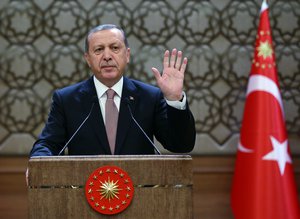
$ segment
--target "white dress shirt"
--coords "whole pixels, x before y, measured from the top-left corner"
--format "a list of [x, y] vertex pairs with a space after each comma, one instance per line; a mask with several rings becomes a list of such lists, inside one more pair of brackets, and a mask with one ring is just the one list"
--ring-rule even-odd
[[[108, 87], [102, 83], [94, 76], [95, 77], [93, 77], [99, 102], [104, 122], [105, 124], [105, 105], [107, 97], [106, 92], [106, 91], [110, 88]], [[120, 103], [122, 94], [123, 82], [123, 77], [110, 89], [113, 89], [116, 93], [116, 95], [114, 97], [114, 101], [118, 110], [120, 109]]]

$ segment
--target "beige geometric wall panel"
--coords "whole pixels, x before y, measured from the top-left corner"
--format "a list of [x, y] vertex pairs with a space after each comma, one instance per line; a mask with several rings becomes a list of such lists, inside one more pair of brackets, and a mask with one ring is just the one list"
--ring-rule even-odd
[[[84, 38], [90, 27], [105, 23], [113, 23], [122, 26], [127, 34], [132, 53], [131, 62], [125, 75], [150, 83], [155, 85], [155, 80], [151, 70], [152, 65], [161, 69], [164, 49], [176, 48], [183, 50], [189, 60], [185, 83], [185, 88], [191, 108], [196, 119], [197, 141], [193, 154], [235, 154], [243, 113], [246, 87], [250, 69], [260, 10], [261, 0], [242, 1], [230, 0], [193, 1], [189, 0], [168, 0], [152, 1], [148, 0], [104, 1], [90, 0], [86, 1], [76, 0], [71, 1], [37, 0], [15, 1], [1, 0], [0, 5], [0, 144], [0, 154], [28, 154], [35, 140], [42, 129], [47, 118], [52, 94], [54, 90], [88, 78], [90, 73], [83, 59]], [[280, 84], [286, 117], [286, 124], [293, 153], [300, 154], [300, 65], [300, 27], [300, 1], [271, 0], [269, 9]]]

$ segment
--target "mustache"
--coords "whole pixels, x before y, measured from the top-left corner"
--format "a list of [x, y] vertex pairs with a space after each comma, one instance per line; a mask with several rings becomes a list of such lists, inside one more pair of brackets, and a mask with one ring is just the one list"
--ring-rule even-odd
[[118, 66], [114, 63], [106, 62], [102, 63], [101, 62], [100, 67], [114, 67]]

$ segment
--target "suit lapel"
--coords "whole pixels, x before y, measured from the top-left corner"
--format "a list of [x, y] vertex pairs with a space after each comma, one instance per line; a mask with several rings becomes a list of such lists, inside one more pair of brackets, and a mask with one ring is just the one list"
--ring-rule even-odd
[[[119, 154], [122, 148], [124, 141], [129, 129], [131, 122], [132, 124], [132, 119], [129, 112], [127, 104], [123, 101], [121, 101], [118, 122], [117, 134], [116, 139], [116, 143], [115, 154]], [[123, 87], [122, 96], [122, 100], [127, 99], [130, 101], [130, 105], [132, 112], [134, 112], [137, 102], [138, 104], [139, 97], [136, 86], [131, 82], [128, 78], [124, 77]]]
[[100, 108], [99, 101], [96, 100], [97, 95], [95, 87], [93, 80], [93, 77], [92, 77], [84, 83], [80, 91], [81, 97], [83, 104], [84, 109], [86, 114], [88, 114], [90, 110], [92, 101], [96, 101], [92, 112], [88, 121], [87, 121], [90, 125], [95, 133], [99, 142], [99, 147], [103, 147], [106, 153], [107, 154], [111, 154], [107, 137], [104, 123]]

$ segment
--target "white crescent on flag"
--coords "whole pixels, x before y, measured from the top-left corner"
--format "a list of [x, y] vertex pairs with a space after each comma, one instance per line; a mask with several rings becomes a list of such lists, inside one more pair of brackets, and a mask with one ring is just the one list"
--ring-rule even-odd
[[274, 97], [278, 102], [280, 105], [283, 116], [284, 116], [283, 110], [283, 106], [279, 89], [277, 85], [274, 81], [267, 77], [262, 75], [252, 75], [250, 78], [248, 83], [247, 96], [251, 93], [257, 91], [261, 91], [266, 92], [274, 96]]
[[249, 149], [243, 146], [239, 140], [238, 146], [238, 150], [245, 153], [251, 153], [255, 151], [253, 149]]
[[[247, 92], [247, 96], [254, 92], [259, 91], [266, 92], [272, 95], [278, 102], [281, 108], [281, 110], [283, 118], [284, 118], [284, 115], [283, 106], [279, 89], [277, 85], [274, 81], [267, 77], [262, 75], [251, 75], [249, 79]], [[247, 148], [240, 143], [242, 142], [239, 142], [238, 146], [238, 150], [245, 153], [250, 153], [255, 152], [251, 149]]]

